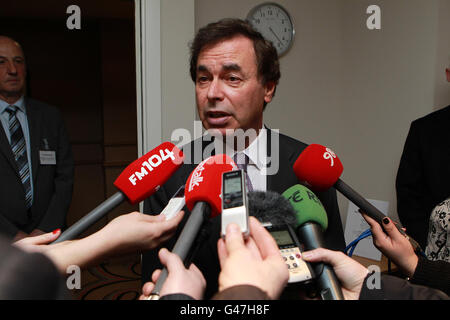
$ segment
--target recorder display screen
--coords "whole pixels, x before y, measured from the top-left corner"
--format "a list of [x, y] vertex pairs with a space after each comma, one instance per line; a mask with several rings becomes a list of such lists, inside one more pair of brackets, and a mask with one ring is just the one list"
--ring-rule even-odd
[[286, 230], [282, 230], [284, 231], [274, 231], [270, 232], [273, 237], [276, 241], [277, 245], [280, 246], [290, 245], [294, 244], [293, 240], [288, 231]]
[[223, 192], [223, 209], [227, 209], [232, 208], [243, 206], [243, 197], [241, 177], [238, 171], [236, 171], [224, 178], [223, 187], [224, 187]]

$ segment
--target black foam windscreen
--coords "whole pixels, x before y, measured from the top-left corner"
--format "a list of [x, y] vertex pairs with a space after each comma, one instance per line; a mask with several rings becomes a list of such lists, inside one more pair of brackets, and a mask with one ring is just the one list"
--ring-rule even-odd
[[248, 193], [249, 215], [253, 216], [258, 219], [262, 223], [270, 223], [274, 226], [288, 224], [292, 226], [296, 225], [295, 211], [289, 201], [276, 192], [270, 191], [263, 192], [261, 191], [252, 191]]

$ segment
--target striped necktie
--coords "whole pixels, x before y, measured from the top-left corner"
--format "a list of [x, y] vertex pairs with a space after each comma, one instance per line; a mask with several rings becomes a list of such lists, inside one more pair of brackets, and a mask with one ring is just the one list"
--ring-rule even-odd
[[32, 202], [32, 194], [30, 178], [30, 173], [28, 160], [25, 140], [22, 128], [16, 116], [17, 108], [16, 106], [9, 106], [5, 109], [9, 114], [9, 120], [10, 142], [12, 151], [16, 162], [18, 167], [19, 173], [20, 178], [24, 187], [26, 204], [28, 210], [31, 206]]
[[253, 187], [249, 176], [247, 172], [247, 167], [249, 163], [249, 158], [245, 153], [241, 152], [237, 153], [233, 156], [233, 159], [237, 166], [239, 170], [244, 170], [246, 176], [246, 180], [247, 192], [253, 191]]

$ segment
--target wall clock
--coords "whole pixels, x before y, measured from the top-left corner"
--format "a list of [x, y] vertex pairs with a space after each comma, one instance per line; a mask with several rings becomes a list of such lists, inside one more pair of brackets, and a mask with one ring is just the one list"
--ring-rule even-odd
[[292, 20], [287, 10], [278, 4], [269, 2], [258, 5], [251, 10], [247, 16], [247, 21], [267, 39], [272, 42], [280, 56], [286, 53], [292, 46], [294, 39], [295, 32]]

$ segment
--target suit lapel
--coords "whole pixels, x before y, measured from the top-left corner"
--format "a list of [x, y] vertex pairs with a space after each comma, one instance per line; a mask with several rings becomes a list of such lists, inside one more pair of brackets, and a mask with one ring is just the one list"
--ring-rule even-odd
[[[288, 188], [298, 182], [292, 168], [295, 161], [294, 156], [300, 152], [288, 144], [286, 142], [282, 135], [269, 129], [267, 131], [267, 155], [271, 162], [275, 161], [279, 161], [278, 172], [273, 175], [267, 175], [267, 190], [282, 193]], [[277, 143], [277, 137], [278, 139], [279, 147], [274, 146], [273, 143]], [[278, 152], [278, 157], [271, 154], [273, 152]]]
[[19, 178], [17, 165], [12, 152], [10, 144], [6, 136], [5, 131], [10, 129], [6, 129], [2, 128], [0, 131], [0, 151], [5, 157], [8, 161], [9, 163], [16, 173]]
[[40, 118], [40, 114], [37, 112], [36, 107], [31, 100], [27, 99], [26, 102], [26, 110], [29, 129], [30, 137], [30, 145], [32, 168], [33, 180], [35, 183], [39, 167], [39, 159], [38, 155], [39, 151], [39, 145], [41, 137], [41, 129], [39, 125], [43, 123]]

